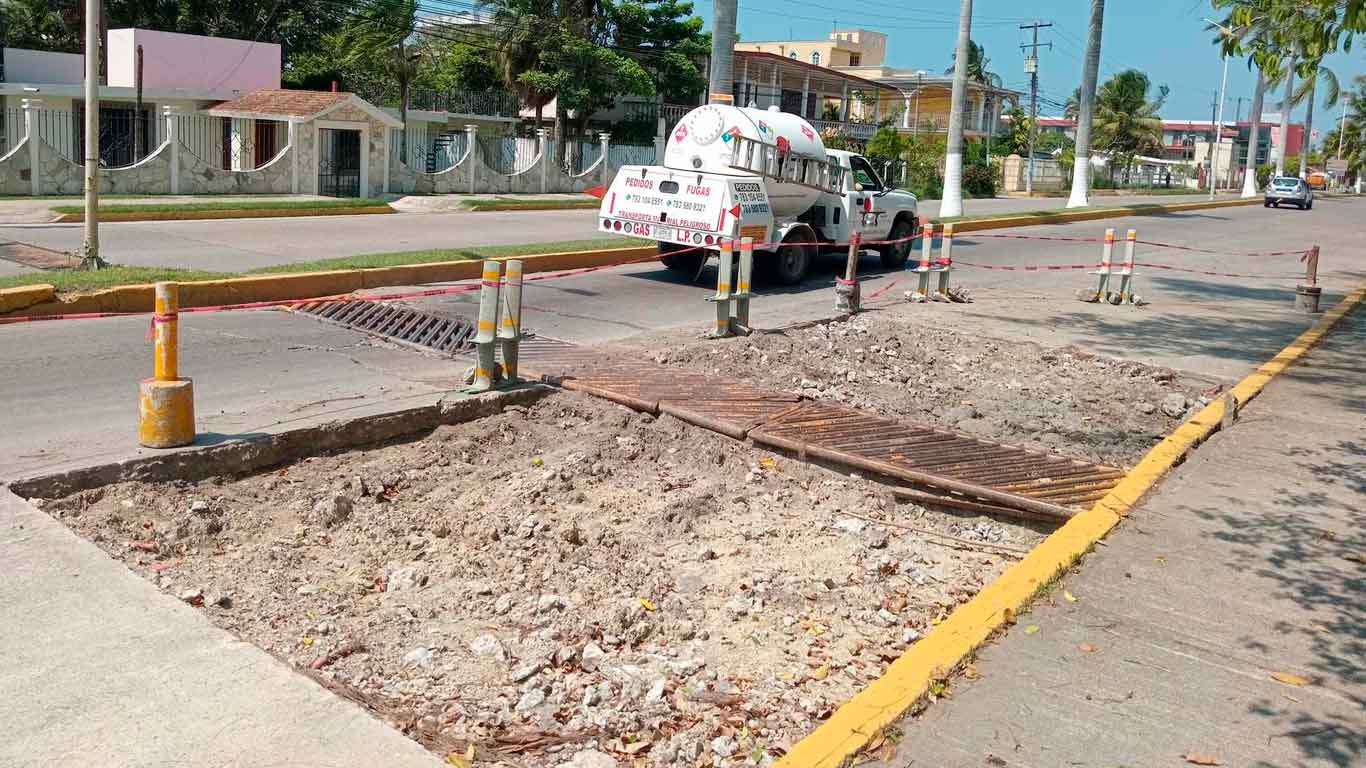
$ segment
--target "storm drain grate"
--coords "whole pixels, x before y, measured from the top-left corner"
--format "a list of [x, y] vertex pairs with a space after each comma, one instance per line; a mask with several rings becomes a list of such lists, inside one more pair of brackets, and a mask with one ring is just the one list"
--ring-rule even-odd
[[474, 325], [466, 319], [417, 311], [401, 305], [360, 300], [311, 302], [292, 306], [295, 311], [340, 326], [382, 337], [397, 342], [451, 355], [465, 354], [473, 349]]

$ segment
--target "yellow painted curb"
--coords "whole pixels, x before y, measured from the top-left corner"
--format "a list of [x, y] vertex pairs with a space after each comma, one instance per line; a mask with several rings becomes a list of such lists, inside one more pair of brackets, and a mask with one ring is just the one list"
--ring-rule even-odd
[[[1224, 416], [1224, 401], [1213, 401], [1154, 447], [1105, 498], [1058, 529], [1028, 554], [932, 630], [891, 665], [885, 674], [836, 710], [829, 719], [774, 764], [774, 768], [836, 768], [842, 766], [884, 728], [895, 722], [927, 695], [932, 684], [952, 673], [965, 658], [1008, 621], [1008, 615], [1022, 610], [1039, 590], [1083, 556], [1096, 542], [1103, 538], [1156, 482], [1218, 428]], [[1232, 389], [1239, 409], [1263, 390], [1267, 383], [1318, 344], [1338, 322], [1366, 298], [1366, 285], [1353, 291], [1300, 336]]]
[[[1245, 206], [1263, 202], [1260, 198], [1163, 204], [1156, 203], [1109, 207], [1104, 209], [1071, 211], [1061, 210], [1056, 213], [996, 217], [987, 219], [974, 219], [951, 222], [956, 233], [1093, 220], [1229, 207]], [[945, 225], [931, 219], [937, 228]]]
[[[479, 278], [482, 260], [471, 259], [375, 268], [303, 273], [284, 273], [180, 283], [180, 307], [187, 308], [267, 301], [298, 300], [344, 294], [370, 288], [458, 281]], [[49, 285], [46, 300], [25, 306], [23, 314], [29, 316], [105, 312], [149, 312], [153, 310], [154, 292], [152, 284], [136, 284], [54, 299]], [[655, 257], [656, 246], [631, 246], [620, 248], [519, 256], [496, 257], [500, 261], [522, 259], [524, 274], [611, 265]], [[14, 291], [39, 289], [45, 286], [27, 286]]]
[[[374, 206], [274, 209], [230, 209], [186, 211], [138, 212], [130, 211], [104, 212], [99, 215], [100, 222], [132, 222], [267, 218], [345, 215], [397, 214], [395, 209], [385, 206]], [[52, 223], [79, 223], [84, 221], [84, 213], [64, 213], [55, 218]]]
[[0, 289], [0, 315], [52, 300], [55, 294], [55, 286], [48, 284], [35, 284], [20, 287]]

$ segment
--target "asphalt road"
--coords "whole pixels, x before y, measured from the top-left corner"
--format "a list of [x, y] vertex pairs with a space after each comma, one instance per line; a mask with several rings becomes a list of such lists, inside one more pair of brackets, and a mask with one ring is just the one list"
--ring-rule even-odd
[[[876, 272], [876, 258], [864, 257], [864, 294], [871, 311], [893, 312], [908, 323], [939, 323], [982, 335], [1054, 346], [1072, 344], [1097, 353], [1171, 366], [1212, 379], [1234, 380], [1275, 352], [1315, 319], [1291, 310], [1299, 264], [1294, 256], [1260, 257], [1231, 255], [1239, 251], [1297, 249], [1320, 243], [1324, 306], [1366, 279], [1366, 256], [1361, 245], [1366, 199], [1323, 199], [1309, 212], [1251, 207], [1030, 228], [959, 238], [954, 283], [970, 288], [975, 304], [907, 306], [899, 297], [912, 281], [905, 273]], [[215, 441], [315, 420], [431, 402], [456, 384], [466, 363], [431, 358], [280, 311], [187, 314], [182, 320], [182, 374], [195, 377], [200, 432]], [[145, 338], [147, 319], [137, 317], [0, 326], [0, 480], [134, 455], [137, 381], [150, 373], [151, 349]], [[697, 285], [652, 263], [527, 283], [525, 326], [540, 333], [581, 343], [647, 343], [709, 328], [714, 270], [707, 269]], [[1139, 238], [1224, 251], [1223, 256], [1139, 246], [1137, 259], [1198, 269], [1284, 275], [1257, 279], [1218, 278], [1139, 267], [1138, 290], [1150, 303], [1145, 307], [1091, 305], [1072, 297], [1095, 279], [1083, 271], [1025, 273], [969, 268], [966, 264], [1003, 265], [1096, 262], [1100, 244], [985, 237], [989, 234], [1099, 238], [1107, 226], [1138, 229]], [[761, 289], [752, 309], [755, 326], [770, 329], [833, 315], [832, 281], [839, 258], [829, 258], [819, 274], [794, 289]], [[414, 301], [420, 307], [471, 314], [472, 292]], [[543, 214], [514, 214], [549, 227]], [[392, 217], [382, 220], [425, 221], [439, 217]], [[459, 214], [480, 221], [491, 214]]]
[[[587, 239], [601, 236], [595, 225], [595, 211], [582, 209], [561, 211], [415, 213], [381, 216], [347, 216], [274, 219], [107, 223], [100, 227], [102, 256], [110, 262], [126, 265], [175, 267], [225, 271], [240, 271], [278, 264], [371, 253]], [[17, 241], [60, 251], [77, 252], [83, 236], [82, 224], [17, 223], [0, 225], [0, 242]], [[967, 201], [966, 212], [973, 215], [1059, 208], [1066, 204], [1064, 198], [1000, 199]], [[1137, 202], [1174, 202], [1193, 198], [1185, 196], [1120, 196], [1093, 198], [1097, 205]], [[939, 201], [924, 201], [921, 214], [938, 215]], [[0, 220], [4, 220], [4, 202], [0, 200]]]

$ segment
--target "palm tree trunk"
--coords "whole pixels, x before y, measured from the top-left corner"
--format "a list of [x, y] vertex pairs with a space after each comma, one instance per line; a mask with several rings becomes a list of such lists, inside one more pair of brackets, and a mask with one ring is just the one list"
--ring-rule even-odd
[[1104, 9], [1104, 0], [1092, 0], [1086, 55], [1084, 66], [1077, 123], [1072, 188], [1067, 208], [1083, 207], [1089, 204], [1089, 174], [1094, 104], [1097, 85]]
[[1296, 61], [1295, 57], [1292, 53], [1285, 76], [1284, 93], [1281, 108], [1279, 131], [1280, 152], [1278, 154], [1274, 173], [1278, 176], [1284, 175], [1286, 153], [1288, 149], [1288, 133], [1290, 114], [1292, 108], [1294, 72]]
[[1258, 67], [1257, 78], [1249, 116], [1250, 124], [1250, 135], [1248, 153], [1244, 168], [1244, 175], [1242, 197], [1247, 198], [1255, 197], [1258, 193], [1257, 176], [1257, 151], [1259, 147], [1259, 139], [1261, 118], [1266, 84], [1263, 73]]
[[1307, 163], [1312, 133], [1315, 93], [1318, 77], [1317, 69], [1311, 77], [1307, 94], [1307, 105], [1301, 145], [1298, 174], [1302, 178], [1307, 177]]
[[972, 8], [972, 0], [962, 0], [959, 25], [951, 99], [951, 109], [949, 119], [944, 183], [940, 212], [941, 217], [962, 215], [962, 186], [963, 126], [967, 86], [967, 73], [970, 65], [969, 54]]

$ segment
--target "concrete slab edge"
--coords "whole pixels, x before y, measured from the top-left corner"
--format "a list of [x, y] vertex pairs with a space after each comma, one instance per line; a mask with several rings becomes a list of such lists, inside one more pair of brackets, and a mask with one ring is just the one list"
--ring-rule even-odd
[[[266, 301], [304, 300], [343, 295], [365, 289], [478, 279], [482, 268], [480, 259], [470, 259], [386, 267], [301, 273], [274, 273], [257, 276], [180, 283], [181, 308], [210, 307]], [[31, 317], [100, 312], [152, 312], [155, 288], [150, 284], [134, 284], [54, 299], [50, 292], [44, 298], [40, 292], [14, 296], [14, 307], [0, 311], [0, 315], [11, 314]], [[623, 264], [656, 257], [656, 246], [631, 246], [622, 248], [537, 254], [514, 257], [498, 257], [499, 262], [514, 258], [522, 260], [525, 274]]]
[[74, 469], [68, 471], [8, 481], [9, 490], [24, 498], [53, 498], [114, 483], [127, 481], [164, 482], [175, 480], [196, 481], [211, 477], [245, 475], [313, 456], [425, 434], [439, 426], [461, 423], [497, 414], [508, 405], [529, 405], [555, 391], [543, 384], [530, 385], [376, 415], [336, 421], [204, 447], [190, 447], [124, 461]]
[[[100, 222], [137, 222], [277, 218], [322, 216], [394, 214], [399, 212], [387, 205], [379, 206], [367, 206], [261, 209], [234, 209], [170, 211], [133, 211], [103, 212], [99, 217]], [[53, 223], [84, 223], [84, 213], [63, 213], [54, 218]]]
[[[1252, 199], [1174, 203], [1147, 203], [1104, 208], [1096, 210], [1060, 211], [1056, 213], [1009, 216], [952, 222], [955, 233], [960, 233], [1019, 227], [1136, 216], [1140, 216], [1229, 207], [1247, 206], [1261, 202], [1259, 197]], [[935, 222], [938, 228], [945, 226]]]
[[[845, 765], [878, 734], [927, 697], [932, 685], [952, 674], [967, 657], [997, 630], [1008, 625], [1039, 591], [1076, 562], [1101, 540], [1157, 482], [1192, 450], [1219, 429], [1224, 416], [1224, 401], [1218, 398], [1172, 432], [1143, 458], [1106, 497], [1056, 530], [1026, 556], [957, 609], [891, 665], [887, 672], [838, 708], [827, 721], [794, 746], [773, 768], [837, 768]], [[1366, 298], [1366, 284], [1354, 290], [1289, 345], [1232, 388], [1238, 410], [1259, 394], [1270, 381], [1304, 356]]]
[[34, 284], [20, 287], [0, 289], [0, 315], [1, 315], [43, 302], [51, 301], [55, 294], [55, 287], [50, 284]]

